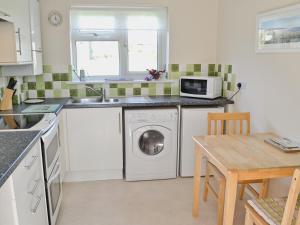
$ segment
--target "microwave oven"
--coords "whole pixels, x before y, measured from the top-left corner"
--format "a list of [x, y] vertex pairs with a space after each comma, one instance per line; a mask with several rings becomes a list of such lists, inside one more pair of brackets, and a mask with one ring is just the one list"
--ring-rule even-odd
[[201, 98], [212, 99], [219, 97], [222, 95], [222, 77], [199, 76], [198, 76], [184, 76], [180, 78], [180, 96], [189, 97]]

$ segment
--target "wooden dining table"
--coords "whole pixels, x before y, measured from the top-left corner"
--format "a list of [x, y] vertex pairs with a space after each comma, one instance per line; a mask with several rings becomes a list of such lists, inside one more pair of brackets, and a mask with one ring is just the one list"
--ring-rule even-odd
[[[193, 201], [193, 209], [192, 213], [194, 217], [199, 217], [199, 202], [201, 170], [201, 162], [203, 157], [216, 166], [225, 177], [226, 181], [225, 201], [223, 225], [233, 225], [236, 200], [238, 183], [243, 181], [261, 179], [268, 179], [292, 176], [295, 169], [296, 168], [300, 167], [300, 152], [287, 153], [263, 141], [267, 138], [276, 136], [275, 134], [269, 133], [260, 133], [248, 136], [246, 135], [233, 135], [205, 136], [193, 137], [195, 144], [195, 169], [194, 174]], [[265, 189], [262, 198], [268, 193]]]

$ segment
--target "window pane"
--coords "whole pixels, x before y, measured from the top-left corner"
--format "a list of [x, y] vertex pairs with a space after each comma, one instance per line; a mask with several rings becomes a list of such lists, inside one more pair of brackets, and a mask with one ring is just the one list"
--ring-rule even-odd
[[85, 70], [87, 76], [100, 76], [119, 75], [119, 45], [118, 41], [76, 41], [77, 55], [77, 69], [80, 70], [82, 69]]
[[128, 57], [129, 71], [131, 72], [146, 71], [146, 69], [157, 69], [158, 65], [157, 64], [157, 59], [158, 55], [157, 51], [158, 45], [157, 31], [147, 30], [128, 30]]

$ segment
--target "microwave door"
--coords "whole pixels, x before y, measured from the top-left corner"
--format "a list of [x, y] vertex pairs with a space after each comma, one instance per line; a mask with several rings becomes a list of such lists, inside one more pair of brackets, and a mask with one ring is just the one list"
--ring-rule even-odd
[[207, 93], [207, 80], [187, 79], [182, 79], [181, 84], [181, 92], [184, 93], [189, 94], [202, 96], [200, 95], [206, 95]]

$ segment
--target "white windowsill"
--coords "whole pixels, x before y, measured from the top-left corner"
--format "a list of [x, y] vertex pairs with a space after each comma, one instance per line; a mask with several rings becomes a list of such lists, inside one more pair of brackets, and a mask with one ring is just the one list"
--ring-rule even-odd
[[69, 84], [103, 84], [120, 83], [171, 83], [178, 82], [178, 80], [173, 80], [163, 79], [161, 80], [154, 80], [150, 81], [142, 80], [106, 80], [88, 81], [69, 81], [65, 83]]

